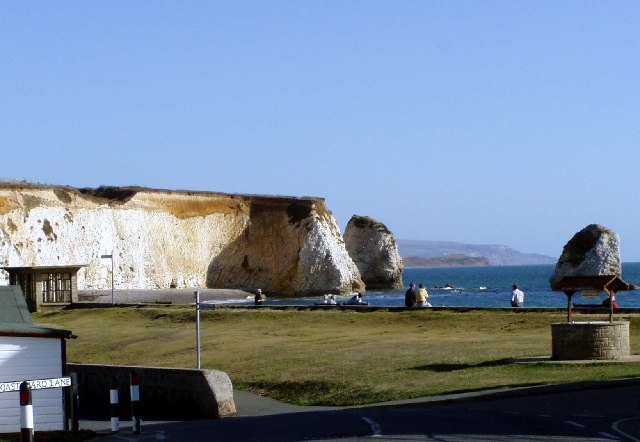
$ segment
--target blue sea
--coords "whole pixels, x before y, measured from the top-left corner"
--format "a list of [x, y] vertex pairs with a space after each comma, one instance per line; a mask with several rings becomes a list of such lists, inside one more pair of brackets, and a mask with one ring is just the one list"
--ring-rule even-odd
[[[434, 306], [506, 307], [510, 306], [511, 287], [515, 282], [525, 294], [525, 307], [566, 307], [567, 300], [563, 292], [552, 291], [549, 284], [549, 278], [554, 271], [556, 265], [535, 265], [533, 266], [504, 266], [437, 268], [409, 268], [404, 270], [403, 275], [404, 288], [395, 290], [374, 290], [365, 292], [364, 300], [373, 306], [403, 306], [405, 292], [410, 282], [423, 283], [429, 292], [429, 302]], [[640, 290], [618, 292], [616, 298], [620, 307], [633, 307], [640, 308]], [[631, 284], [640, 285], [640, 263], [623, 263], [621, 278]], [[311, 305], [322, 301], [320, 297], [311, 298], [281, 299], [269, 299], [265, 304], [278, 305]], [[574, 304], [602, 303], [606, 296], [603, 292], [599, 298], [584, 299], [577, 293], [573, 298]], [[338, 302], [346, 302], [350, 296], [338, 296]], [[454, 288], [443, 288], [448, 285]]]

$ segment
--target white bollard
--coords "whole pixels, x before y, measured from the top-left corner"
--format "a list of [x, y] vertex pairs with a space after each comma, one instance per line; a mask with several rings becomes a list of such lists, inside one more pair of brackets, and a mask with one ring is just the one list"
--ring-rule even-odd
[[140, 434], [141, 430], [140, 402], [139, 380], [136, 372], [132, 371], [130, 375], [131, 384], [130, 385], [131, 402], [132, 416], [132, 426], [133, 434]]

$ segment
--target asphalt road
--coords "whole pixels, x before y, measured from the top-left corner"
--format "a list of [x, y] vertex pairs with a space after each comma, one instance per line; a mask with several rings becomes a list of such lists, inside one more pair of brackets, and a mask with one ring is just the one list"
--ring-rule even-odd
[[154, 423], [143, 423], [142, 433], [136, 436], [131, 433], [130, 424], [123, 422], [120, 433], [106, 435], [98, 439], [103, 442], [116, 441], [160, 440], [179, 441], [248, 441], [272, 442], [317, 441], [497, 441], [515, 440], [538, 441], [640, 441], [640, 380], [621, 383], [589, 384], [576, 391], [562, 387], [519, 391], [497, 397], [478, 395], [466, 398], [462, 396], [451, 402], [436, 401], [356, 408], [316, 410], [307, 406], [302, 412], [285, 406], [276, 413], [265, 411], [262, 415], [240, 416], [216, 420]]

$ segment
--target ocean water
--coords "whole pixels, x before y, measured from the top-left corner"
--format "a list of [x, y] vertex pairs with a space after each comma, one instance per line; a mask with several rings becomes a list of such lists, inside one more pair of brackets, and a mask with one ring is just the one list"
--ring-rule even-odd
[[[566, 297], [563, 292], [552, 291], [548, 281], [556, 265], [536, 265], [534, 266], [504, 266], [437, 268], [409, 268], [404, 270], [403, 275], [404, 288], [396, 290], [372, 290], [365, 293], [364, 300], [373, 306], [403, 306], [405, 292], [410, 282], [423, 283], [429, 292], [429, 302], [434, 306], [506, 307], [510, 307], [511, 285], [516, 282], [525, 295], [525, 307], [566, 307]], [[628, 283], [640, 285], [640, 263], [624, 263], [622, 269], [622, 279]], [[620, 307], [640, 307], [640, 290], [619, 292], [616, 297]], [[321, 301], [320, 297], [304, 298], [269, 299], [265, 304], [280, 305], [311, 305]], [[577, 293], [573, 298], [573, 303], [601, 303], [606, 296], [603, 292], [599, 298], [584, 299]], [[338, 296], [339, 302], [346, 302], [350, 296]], [[448, 284], [454, 288], [445, 289]]]

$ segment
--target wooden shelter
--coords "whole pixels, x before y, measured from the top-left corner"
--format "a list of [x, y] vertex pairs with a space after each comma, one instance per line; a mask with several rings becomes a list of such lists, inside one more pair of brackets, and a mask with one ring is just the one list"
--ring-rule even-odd
[[84, 265], [73, 265], [69, 266], [48, 266], [0, 267], [0, 269], [5, 270], [9, 275], [9, 285], [20, 285], [30, 311], [33, 312], [38, 311], [41, 307], [67, 305], [78, 301], [77, 286], [77, 273]]
[[591, 291], [596, 290], [605, 292], [608, 296], [610, 300], [609, 305], [609, 322], [613, 321], [613, 303], [611, 298], [619, 291], [623, 291], [630, 290], [630, 285], [622, 280], [619, 274], [615, 275], [585, 276], [573, 276], [565, 277], [551, 289], [555, 291], [563, 291], [567, 297], [567, 307], [568, 313], [567, 318], [567, 322], [571, 322], [572, 318], [572, 297], [576, 292], [588, 290]]

